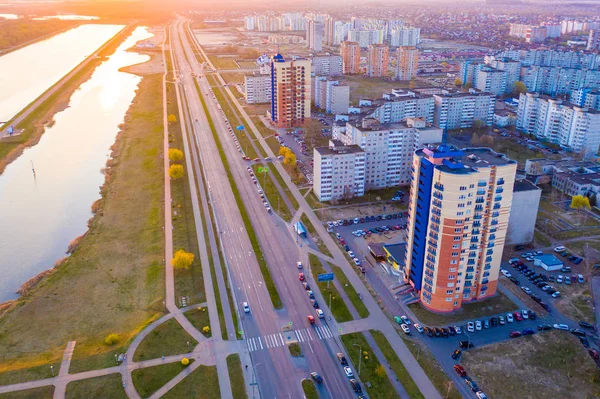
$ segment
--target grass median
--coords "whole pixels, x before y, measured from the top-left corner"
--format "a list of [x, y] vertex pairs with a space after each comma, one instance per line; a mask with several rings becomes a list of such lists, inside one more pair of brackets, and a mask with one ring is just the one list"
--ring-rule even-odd
[[[212, 335], [212, 330], [210, 330], [210, 316], [209, 312], [208, 307], [198, 307], [184, 313], [184, 314], [191, 324], [207, 338], [210, 338]], [[205, 331], [205, 327], [209, 327], [207, 331]]]
[[289, 223], [292, 219], [292, 214], [287, 206], [275, 184], [271, 176], [271, 172], [276, 169], [273, 167], [269, 168], [267, 173], [263, 172], [259, 174], [258, 169], [263, 168], [263, 166], [258, 164], [253, 164], [252, 168], [263, 191], [268, 200], [273, 211], [277, 212], [282, 219]]
[[246, 392], [242, 366], [239, 354], [232, 354], [226, 357], [232, 393], [234, 399], [247, 399], [248, 397]]
[[134, 387], [142, 398], [147, 398], [150, 396], [187, 367], [188, 367], [194, 362], [194, 359], [190, 359], [190, 364], [186, 367], [179, 362], [168, 363], [150, 367], [133, 370], [131, 374]]
[[53, 399], [54, 395], [55, 386], [45, 386], [43, 387], [35, 388], [19, 391], [4, 393], [0, 394], [0, 399]]
[[306, 214], [302, 214], [301, 219], [302, 222], [315, 242], [320, 252], [332, 258], [332, 256], [326, 245], [325, 245], [323, 240], [317, 232], [314, 226]]
[[[329, 282], [321, 282], [317, 284], [324, 299], [330, 305], [330, 311], [337, 322], [344, 322], [353, 320], [353, 318], [345, 303], [341, 297], [335, 285]], [[315, 255], [309, 252], [309, 259], [312, 272], [314, 278], [316, 278], [318, 274], [328, 273], [321, 264], [321, 260]]]
[[306, 399], [319, 399], [319, 395], [314, 384], [312, 380], [308, 379], [304, 379], [302, 382], [302, 386], [305, 396]]
[[277, 309], [282, 308], [281, 299], [276, 287], [253, 228], [248, 214], [228, 164], [226, 156], [216, 131], [207, 106], [196, 81], [196, 88], [209, 124], [214, 139], [229, 182], [251, 243], [266, 285], [273, 306]]
[[362, 333], [353, 333], [340, 336], [341, 340], [345, 347], [348, 354], [354, 365], [354, 371], [358, 376], [358, 370], [359, 360], [361, 367], [360, 378], [363, 382], [370, 398], [374, 399], [381, 398], [401, 398], [398, 394], [388, 378], [385, 370], [385, 366], [381, 365]]
[[216, 366], [207, 366], [201, 365], [165, 394], [162, 398], [167, 399], [180, 399], [184, 398], [203, 399], [207, 399], [220, 398], [221, 396]]
[[356, 310], [361, 318], [369, 317], [370, 313], [365, 305], [363, 301], [340, 267], [329, 263], [330, 267], [336, 278], [339, 282], [343, 288]]

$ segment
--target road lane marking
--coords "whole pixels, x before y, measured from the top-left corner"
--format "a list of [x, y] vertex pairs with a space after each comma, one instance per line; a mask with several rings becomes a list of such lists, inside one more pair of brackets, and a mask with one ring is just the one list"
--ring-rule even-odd
[[329, 326], [325, 326], [323, 327], [328, 335], [327, 339], [328, 338], [332, 338], [333, 336], [333, 334], [330, 329]]
[[260, 337], [256, 338], [258, 339], [258, 343], [260, 344], [261, 350], [264, 349], [263, 346], [262, 342]]
[[301, 332], [298, 330], [295, 331], [297, 337], [300, 342], [303, 342], [303, 338]]
[[308, 339], [309, 340], [313, 340], [312, 334], [311, 333], [309, 329], [307, 328], [305, 332], [306, 332]]
[[320, 327], [317, 327], [317, 334], [319, 337], [319, 339], [323, 339], [323, 338], [320, 331]]

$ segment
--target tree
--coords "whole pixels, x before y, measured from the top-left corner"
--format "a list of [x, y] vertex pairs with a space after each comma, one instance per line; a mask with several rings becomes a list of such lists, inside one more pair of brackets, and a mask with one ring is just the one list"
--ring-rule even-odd
[[168, 123], [173, 123], [177, 122], [177, 117], [173, 114], [169, 114], [167, 118]]
[[489, 147], [491, 148], [493, 146], [494, 142], [494, 140], [492, 136], [488, 135], [485, 135], [481, 137], [481, 142], [480, 142], [482, 146]]
[[284, 158], [283, 163], [284, 165], [292, 167], [292, 168], [296, 166], [297, 162], [296, 155], [292, 152], [290, 151]]
[[479, 134], [481, 127], [485, 126], [486, 123], [482, 120], [478, 119], [476, 120], [474, 120], [473, 125], [477, 130]]
[[454, 82], [454, 85], [457, 86], [461, 86], [462, 84], [462, 83], [461, 79], [457, 78], [456, 78]]
[[573, 209], [581, 210], [585, 209], [589, 209], [591, 208], [590, 203], [590, 201], [588, 197], [580, 195], [576, 195], [572, 197], [572, 199], [570, 207]]
[[184, 156], [182, 151], [178, 149], [169, 149], [168, 152], [169, 159], [172, 161], [180, 161], [183, 159], [183, 155]]
[[194, 254], [186, 252], [182, 249], [175, 252], [174, 257], [171, 261], [172, 266], [176, 269], [188, 269], [192, 264], [194, 260]]
[[184, 169], [182, 165], [178, 164], [174, 164], [169, 167], [169, 175], [171, 179], [175, 180], [183, 177], [184, 175]]
[[481, 144], [481, 140], [479, 135], [476, 133], [474, 133], [471, 139], [471, 145], [475, 146], [479, 146]]
[[375, 373], [380, 379], [384, 379], [386, 376], [386, 372], [385, 367], [381, 364], [380, 364], [376, 367], [375, 372]]
[[116, 344], [119, 340], [119, 335], [114, 333], [112, 334], [107, 335], [104, 341], [104, 344], [108, 346], [111, 346]]
[[210, 327], [208, 326], [204, 326], [202, 330], [202, 331], [204, 334], [208, 334], [210, 331]]
[[521, 94], [525, 94], [527, 93], [527, 89], [525, 84], [524, 83], [520, 81], [516, 81], [513, 85], [513, 94], [516, 96]]

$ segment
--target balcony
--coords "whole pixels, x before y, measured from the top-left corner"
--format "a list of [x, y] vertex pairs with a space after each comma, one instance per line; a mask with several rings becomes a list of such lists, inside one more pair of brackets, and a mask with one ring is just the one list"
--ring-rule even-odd
[[498, 193], [502, 193], [504, 191], [502, 187], [498, 187], [495, 192]]
[[479, 189], [476, 194], [479, 195], [485, 195], [485, 190], [481, 189]]
[[486, 186], [486, 182], [485, 181], [481, 181], [479, 182], [478, 183], [478, 187], [484, 187]]
[[434, 191], [433, 196], [435, 198], [441, 200], [443, 199], [443, 195], [439, 192], [438, 191]]
[[443, 192], [444, 191], [444, 187], [443, 185], [439, 183], [435, 183], [434, 186], [434, 188], [438, 190]]
[[503, 178], [502, 178], [498, 179], [498, 180], [496, 184], [499, 185], [503, 185], [505, 182]]

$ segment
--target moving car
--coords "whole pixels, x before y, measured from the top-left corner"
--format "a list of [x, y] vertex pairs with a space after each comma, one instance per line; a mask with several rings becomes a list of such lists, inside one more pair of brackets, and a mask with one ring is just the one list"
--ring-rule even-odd
[[307, 318], [307, 319], [310, 324], [314, 324], [315, 322], [315, 320], [313, 316], [312, 315], [308, 315]]
[[323, 382], [323, 378], [317, 373], [315, 372], [311, 372], [310, 374], [312, 379], [318, 383], [322, 383]]
[[351, 367], [347, 366], [343, 367], [345, 375], [349, 378], [354, 378], [354, 375], [352, 370]]
[[410, 328], [405, 324], [401, 324], [401, 328], [405, 334], [410, 334]]
[[305, 281], [305, 278], [304, 273], [299, 273], [298, 275], [298, 279], [301, 281]]
[[314, 293], [312, 290], [310, 290], [307, 292], [310, 299], [314, 299], [315, 298]]
[[348, 364], [346, 359], [343, 353], [337, 353], [336, 357], [337, 355], [338, 360], [342, 365], [347, 366]]
[[410, 325], [411, 323], [409, 319], [406, 315], [402, 315], [401, 318], [405, 324]]
[[415, 329], [420, 333], [423, 333], [424, 331], [423, 327], [418, 324], [414, 324]]
[[297, 262], [297, 269], [303, 269], [303, 267], [302, 262]]
[[243, 308], [245, 313], [250, 313], [250, 308], [248, 302], [243, 302]]

